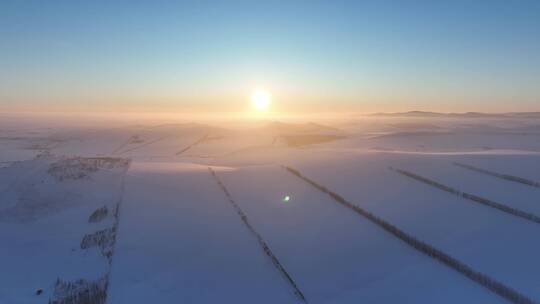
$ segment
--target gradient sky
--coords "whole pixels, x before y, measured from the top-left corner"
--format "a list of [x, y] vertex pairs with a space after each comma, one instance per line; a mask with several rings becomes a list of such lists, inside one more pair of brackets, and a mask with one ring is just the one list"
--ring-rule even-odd
[[255, 87], [264, 86], [273, 93], [274, 109], [296, 111], [356, 110], [366, 112], [420, 110], [443, 111], [540, 111], [540, 1], [234, 1], [41, 1], [5, 0], [0, 2], [0, 110], [104, 110], [108, 109], [166, 111], [217, 110], [237, 111], [247, 107], [249, 95]]

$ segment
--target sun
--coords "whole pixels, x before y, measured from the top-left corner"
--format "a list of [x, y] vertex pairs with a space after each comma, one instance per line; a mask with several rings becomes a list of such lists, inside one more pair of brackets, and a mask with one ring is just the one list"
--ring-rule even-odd
[[263, 111], [268, 109], [271, 103], [271, 94], [266, 90], [262, 89], [259, 89], [255, 90], [251, 97], [251, 102], [253, 107], [259, 111]]

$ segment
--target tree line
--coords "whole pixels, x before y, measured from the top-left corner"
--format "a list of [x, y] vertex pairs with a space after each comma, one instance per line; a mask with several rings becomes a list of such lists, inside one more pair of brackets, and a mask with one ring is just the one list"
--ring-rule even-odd
[[486, 275], [473, 269], [473, 268], [427, 243], [419, 240], [388, 222], [368, 211], [348, 201], [336, 193], [329, 190], [325, 187], [304, 176], [297, 170], [287, 166], [283, 166], [287, 171], [298, 177], [319, 190], [329, 195], [333, 200], [351, 210], [362, 216], [418, 251], [436, 260], [460, 273], [475, 282], [513, 303], [522, 304], [530, 304], [534, 303], [530, 298]]
[[222, 182], [213, 169], [209, 167], [209, 171], [220, 188], [224, 193], [228, 200], [235, 210], [240, 217], [242, 221], [253, 235], [255, 236], [258, 242], [262, 248], [264, 252], [271, 260], [273, 264], [291, 286], [293, 289], [295, 295], [301, 302], [308, 303], [304, 295], [301, 291], [298, 286], [272, 251], [266, 242], [263, 238], [255, 229], [251, 224], [246, 214], [240, 207], [232, 197], [230, 193], [226, 187]]
[[516, 176], [505, 174], [499, 173], [465, 164], [456, 162], [453, 162], [454, 165], [473, 171], [481, 173], [487, 175], [499, 178], [506, 180], [523, 184], [534, 187], [540, 188], [540, 183], [535, 181]]
[[540, 224], [540, 217], [532, 213], [517, 209], [502, 203], [497, 202], [472, 194], [466, 192], [462, 192], [456, 189], [449, 187], [427, 178], [421, 176], [411, 172], [404, 170], [390, 167], [390, 169], [403, 175], [450, 193], [466, 199], [498, 210], [517, 217]]

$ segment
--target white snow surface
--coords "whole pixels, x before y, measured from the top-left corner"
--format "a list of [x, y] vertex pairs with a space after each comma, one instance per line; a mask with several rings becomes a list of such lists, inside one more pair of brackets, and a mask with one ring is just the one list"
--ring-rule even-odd
[[[207, 169], [212, 168], [258, 235], [264, 240], [309, 303], [503, 303], [507, 300], [434, 259], [418, 251], [284, 169], [283, 165], [297, 169], [304, 175], [395, 226], [539, 303], [540, 299], [539, 224], [461, 198], [392, 171], [389, 167], [407, 170], [446, 185], [540, 216], [540, 189], [458, 167], [453, 161], [540, 182], [540, 119], [503, 117], [469, 118], [355, 117], [318, 123], [296, 122], [261, 122], [236, 126], [198, 122], [117, 123], [108, 125], [104, 122], [52, 124], [47, 120], [5, 118], [0, 124], [0, 252], [0, 304], [46, 303], [53, 298], [55, 280], [96, 280], [106, 275], [108, 282], [107, 303], [300, 303], [287, 279], [279, 272]], [[129, 170], [106, 165], [96, 168], [68, 169], [64, 180], [49, 169], [64, 159], [130, 159]], [[87, 234], [117, 226], [116, 237], [110, 262], [97, 247], [81, 249], [81, 239]], [[89, 215], [102, 206], [108, 206], [109, 214], [101, 221], [89, 222]], [[112, 213], [119, 202], [118, 218]]]

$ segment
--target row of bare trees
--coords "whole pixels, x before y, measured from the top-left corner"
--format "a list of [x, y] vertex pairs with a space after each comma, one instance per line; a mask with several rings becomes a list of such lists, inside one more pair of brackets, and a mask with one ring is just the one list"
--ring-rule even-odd
[[496, 172], [485, 169], [479, 168], [471, 165], [455, 162], [453, 162], [454, 165], [473, 171], [481, 173], [487, 175], [499, 178], [506, 180], [523, 184], [534, 187], [540, 188], [540, 183], [532, 180], [520, 177]]
[[518, 209], [512, 207], [495, 201], [472, 194], [466, 192], [462, 192], [458, 190], [442, 184], [435, 181], [411, 172], [404, 170], [390, 167], [390, 169], [403, 175], [432, 186], [442, 190], [466, 199], [471, 201], [477, 203], [487, 206], [517, 217], [540, 224], [540, 217], [532, 213], [528, 212]]
[[453, 269], [475, 282], [513, 303], [526, 304], [535, 303], [526, 296], [496, 280], [482, 273], [475, 270], [466, 264], [425, 242], [419, 240], [395, 226], [370, 212], [348, 201], [336, 193], [331, 191], [325, 187], [304, 176], [297, 170], [290, 167], [283, 167], [289, 172], [298, 177], [319, 190], [329, 195], [333, 200], [351, 210], [362, 216], [418, 251], [432, 258]]
[[301, 291], [298, 286], [275, 255], [262, 237], [255, 229], [251, 224], [246, 214], [234, 200], [226, 187], [222, 182], [213, 169], [209, 167], [210, 174], [212, 175], [220, 188], [224, 193], [227, 199], [232, 206], [240, 217], [242, 221], [253, 235], [255, 236], [258, 242], [262, 248], [264, 252], [271, 260], [273, 264], [291, 286], [296, 297], [297, 297], [300, 302], [308, 303], [305, 297]]
[[[60, 279], [56, 280], [53, 297], [49, 299], [49, 304], [105, 304], [107, 298], [112, 260], [115, 248], [116, 240], [120, 217], [119, 215], [121, 204], [123, 200], [125, 181], [125, 177], [131, 161], [129, 159], [113, 158], [90, 158], [89, 162], [98, 166], [110, 167], [121, 166], [124, 170], [120, 187], [119, 195], [112, 211], [112, 215], [114, 219], [112, 227], [100, 230], [84, 235], [80, 244], [80, 249], [88, 249], [94, 247], [98, 247], [101, 253], [108, 261], [109, 267], [105, 273], [96, 281], [81, 279], [74, 281], [64, 281]], [[97, 209], [89, 216], [89, 223], [99, 222], [109, 214], [109, 208], [105, 205]]]
[[60, 279], [57, 279], [54, 289], [54, 298], [48, 301], [49, 304], [104, 304], [107, 296], [107, 289], [108, 281], [106, 277], [102, 277], [94, 281], [92, 281], [81, 279], [74, 281], [64, 281]]

